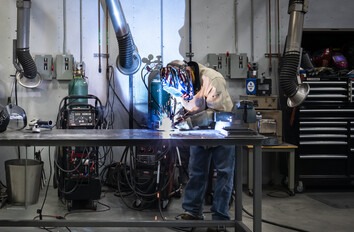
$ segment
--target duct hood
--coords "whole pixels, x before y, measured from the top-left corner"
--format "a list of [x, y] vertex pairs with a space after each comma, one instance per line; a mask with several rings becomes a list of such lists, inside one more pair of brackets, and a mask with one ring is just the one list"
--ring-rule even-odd
[[138, 53], [137, 49], [135, 45], [128, 25], [125, 18], [121, 4], [119, 0], [101, 0], [101, 3], [107, 7], [108, 11], [117, 39], [119, 48], [119, 52], [116, 63], [118, 70], [122, 73], [126, 75], [131, 75], [137, 72], [141, 65], [141, 59]]

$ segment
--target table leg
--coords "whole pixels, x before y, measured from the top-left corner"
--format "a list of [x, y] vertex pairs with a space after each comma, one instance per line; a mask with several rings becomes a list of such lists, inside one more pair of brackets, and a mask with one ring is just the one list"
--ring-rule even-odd
[[235, 173], [236, 179], [235, 183], [236, 189], [235, 188], [236, 193], [235, 206], [235, 217], [236, 221], [242, 221], [242, 207], [243, 209], [242, 200], [242, 175], [243, 171], [242, 169], [243, 151], [242, 146], [236, 146], [236, 157], [235, 162], [236, 160], [235, 169]]
[[295, 193], [295, 160], [295, 151], [293, 150], [289, 152], [289, 161], [288, 166], [289, 164], [288, 173], [289, 178], [288, 187], [292, 195], [296, 194]]
[[248, 172], [247, 178], [248, 184], [248, 193], [251, 197], [253, 194], [253, 149], [250, 148], [249, 150], [247, 147], [248, 155], [247, 153], [248, 164], [248, 168], [247, 172]]
[[262, 209], [261, 205], [262, 199], [262, 155], [261, 146], [259, 145], [255, 145], [253, 149], [254, 149], [253, 162], [253, 181], [254, 185], [253, 194], [253, 212], [254, 216], [253, 225], [253, 231], [256, 232], [261, 232], [262, 230], [262, 226], [261, 222], [262, 218]]

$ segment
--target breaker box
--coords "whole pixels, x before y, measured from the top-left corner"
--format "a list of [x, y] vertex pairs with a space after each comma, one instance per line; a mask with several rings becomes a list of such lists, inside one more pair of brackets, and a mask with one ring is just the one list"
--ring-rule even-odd
[[226, 53], [218, 54], [214, 54], [212, 53], [207, 55], [207, 62], [209, 63], [210, 67], [221, 73], [224, 77], [232, 79], [243, 79], [247, 78], [248, 70], [248, 61], [247, 54], [243, 53], [239, 54], [232, 53], [228, 54]]
[[38, 74], [39, 73], [43, 80], [51, 80], [53, 76], [53, 59], [52, 55], [35, 55], [35, 61], [37, 69]]
[[56, 79], [59, 80], [71, 80], [73, 77], [74, 59], [73, 55], [65, 54], [61, 54], [56, 56], [55, 65]]

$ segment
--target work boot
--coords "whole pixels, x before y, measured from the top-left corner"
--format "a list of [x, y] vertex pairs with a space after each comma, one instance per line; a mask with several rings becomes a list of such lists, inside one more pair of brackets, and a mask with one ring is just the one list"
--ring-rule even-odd
[[[178, 220], [203, 220], [204, 218], [205, 217], [197, 216], [196, 216], [188, 212], [183, 212], [185, 213], [180, 214], [175, 217], [177, 221]], [[180, 231], [192, 232], [196, 228], [192, 227], [174, 227], [172, 228]]]
[[228, 232], [228, 231], [225, 226], [217, 226], [215, 227], [209, 227], [207, 228], [207, 232]]

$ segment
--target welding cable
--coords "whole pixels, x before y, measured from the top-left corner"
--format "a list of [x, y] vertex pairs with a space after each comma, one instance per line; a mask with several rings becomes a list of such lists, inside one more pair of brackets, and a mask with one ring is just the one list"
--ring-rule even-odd
[[153, 178], [144, 182], [137, 182], [134, 180], [138, 179], [134, 176], [131, 175], [134, 173], [136, 173], [134, 169], [131, 168], [134, 166], [135, 166], [132, 158], [133, 154], [130, 148], [128, 150], [130, 154], [129, 156], [127, 154], [125, 157], [124, 163], [128, 163], [126, 158], [130, 157], [130, 168], [129, 173], [131, 174], [130, 176], [130, 181], [129, 181], [126, 170], [124, 173], [127, 183], [129, 187], [137, 197], [139, 199], [141, 199], [143, 196], [146, 203], [148, 197], [153, 197], [154, 195], [154, 193], [149, 194], [144, 191], [140, 190], [138, 186], [139, 185], [145, 185], [149, 183], [149, 182], [153, 182], [157, 179], [155, 178]]
[[[115, 90], [115, 86], [112, 86], [112, 84], [109, 80], [108, 84], [109, 83], [110, 90], [112, 91], [114, 95], [120, 103], [123, 108], [133, 120], [140, 128], [143, 128], [137, 120], [133, 117], [132, 116], [131, 112], [126, 108], [124, 104]], [[112, 79], [115, 79], [114, 71], [112, 71]]]
[[113, 152], [112, 147], [102, 147], [103, 153], [102, 155], [99, 149], [98, 150], [98, 163], [99, 161], [98, 166], [98, 168], [102, 168], [105, 164], [107, 159], [107, 156], [111, 156], [110, 163], [112, 163], [113, 156]]
[[63, 112], [68, 108], [64, 107], [65, 106], [64, 103], [67, 99], [68, 98], [62, 98], [59, 104], [59, 107], [56, 119], [56, 121], [55, 126], [56, 124], [57, 129], [62, 129], [62, 124], [61, 126], [60, 121], [64, 120], [63, 119], [62, 116]]
[[[309, 231], [293, 227], [277, 223], [263, 219], [262, 218], [262, 222], [266, 223], [279, 227], [284, 228], [295, 231], [302, 232], [309, 232]], [[244, 208], [241, 209], [246, 213], [246, 214], [252, 218], [253, 218], [253, 215]]]
[[[130, 188], [131, 191], [126, 195], [123, 195], [122, 188], [121, 190], [120, 178], [121, 173], [120, 171], [121, 169], [118, 170], [117, 183], [118, 193], [114, 195], [121, 197], [120, 198], [125, 206], [129, 208], [130, 209], [137, 210], [139, 209], [134, 208], [126, 201], [126, 197], [129, 196], [131, 196], [133, 194], [133, 190]], [[125, 179], [126, 179], [127, 184], [129, 185], [129, 177], [128, 177], [124, 163], [122, 162], [121, 162], [116, 166], [119, 168], [121, 168], [122, 163], [124, 166], [124, 171], [122, 171]], [[125, 157], [126, 156], [128, 151], [129, 151], [129, 147], [127, 145], [124, 150], [122, 155], [121, 160], [122, 161], [123, 157]]]
[[61, 188], [60, 184], [60, 180], [58, 176], [60, 174], [59, 170], [60, 171], [67, 174], [69, 173], [73, 173], [78, 170], [78, 169], [82, 164], [82, 160], [88, 158], [90, 153], [85, 149], [87, 149], [85, 146], [84, 154], [86, 150], [87, 155], [80, 160], [78, 165], [71, 170], [67, 170], [61, 167], [58, 163], [56, 159], [54, 161], [55, 164], [57, 169], [59, 169], [57, 175], [54, 177], [56, 177], [56, 181], [58, 188], [58, 189], [61, 193], [68, 194], [73, 192], [76, 191], [76, 190], [83, 181], [84, 178], [76, 178], [77, 180], [74, 187], [70, 190], [69, 191], [65, 191], [65, 190]]
[[[122, 180], [126, 180], [125, 184], [127, 185], [127, 181], [128, 183], [130, 178], [128, 175], [128, 173], [126, 173], [127, 167], [123, 161], [125, 156], [126, 156], [128, 151], [129, 151], [129, 147], [125, 147], [125, 148], [121, 156], [121, 158], [120, 162], [117, 163], [116, 168], [117, 170], [118, 168], [117, 184], [118, 190], [121, 194], [121, 190], [120, 186], [124, 184]], [[124, 166], [124, 172], [120, 170], [120, 169], [123, 164]], [[132, 189], [131, 192], [127, 194], [130, 195], [132, 194]], [[124, 174], [124, 176], [121, 176], [121, 174]]]
[[[62, 217], [63, 216], [55, 215], [42, 215], [43, 218], [52, 218], [60, 220], [66, 219]], [[47, 231], [52, 232], [52, 230], [59, 228], [57, 227], [38, 227], [41, 229]], [[35, 220], [39, 219], [39, 216], [36, 216], [32, 219]], [[63, 227], [67, 229], [67, 231], [71, 232], [70, 228], [68, 227]]]
[[68, 212], [62, 216], [63, 219], [67, 219], [68, 216], [74, 214], [91, 213], [100, 213], [105, 212], [110, 210], [111, 208], [110, 206], [99, 201], [97, 201], [97, 204], [99, 204], [105, 207], [104, 209], [100, 210], [86, 210], [88, 209], [81, 210], [77, 210]]
[[[61, 188], [61, 187], [58, 183], [58, 189], [60, 193], [65, 194], [70, 194], [76, 191], [83, 182], [83, 178], [76, 178], [76, 180], [75, 184], [71, 189], [67, 191]], [[59, 179], [58, 182], [59, 184]]]
[[[169, 169], [170, 167], [167, 163], [171, 164], [172, 163], [176, 164], [177, 158], [174, 152], [170, 154], [173, 155], [174, 160], [160, 160], [159, 162], [161, 165], [157, 164], [160, 168], [162, 167], [164, 168], [160, 171], [160, 175], [157, 176], [157, 178], [150, 179], [149, 182], [137, 183], [138, 184], [133, 186], [137, 187], [134, 189], [139, 196], [142, 197], [152, 197], [150, 201], [155, 201], [158, 194], [160, 191], [160, 193], [166, 190], [169, 185], [170, 187], [170, 185], [174, 179], [174, 175], [170, 175], [167, 180], [167, 181], [162, 184], [157, 182], [161, 182], [156, 179], [161, 177], [159, 176], [163, 176], [166, 172], [166, 168]], [[136, 186], [148, 184], [150, 183], [150, 188], [149, 188], [144, 191], [143, 191], [138, 187]], [[170, 172], [175, 173], [176, 167], [174, 164], [172, 170], [167, 170]], [[151, 191], [151, 187], [152, 189], [153, 187], [156, 182], [156, 191]], [[161, 162], [160, 161], [165, 161], [161, 164]], [[135, 179], [137, 178], [132, 178]]]
[[[129, 204], [127, 202], [125, 198], [128, 196], [130, 196], [133, 194], [138, 197], [133, 201], [139, 200], [140, 201], [141, 199], [142, 203], [152, 203], [158, 200], [159, 194], [160, 193], [166, 189], [174, 178], [174, 176], [170, 176], [166, 184], [161, 188], [157, 188], [157, 190], [151, 194], [146, 194], [146, 192], [142, 191], [141, 192], [139, 188], [136, 188], [132, 187], [138, 185], [134, 182], [130, 182], [129, 177], [133, 180], [137, 178], [131, 176], [127, 176], [127, 170], [125, 167], [123, 172], [126, 180], [129, 187], [132, 191], [127, 196], [123, 196], [123, 194], [121, 190], [121, 184], [120, 179], [121, 171], [118, 171], [117, 186], [118, 184], [118, 194], [115, 194], [120, 197], [125, 205], [130, 208], [136, 210], [143, 210], [149, 207], [150, 206], [137, 208], [138, 207], [133, 207]], [[119, 164], [120, 168], [122, 163], [127, 162], [127, 155], [130, 147], [126, 147], [122, 156], [123, 157], [124, 155], [124, 157]], [[133, 171], [131, 168], [129, 173], [134, 173], [134, 169]], [[174, 174], [175, 170], [175, 166], [174, 164], [173, 172]], [[176, 158], [175, 161], [173, 162], [176, 162]]]
[[[134, 192], [136, 194], [139, 196], [143, 196], [148, 197], [152, 196], [152, 194], [145, 194], [141, 191], [141, 192], [137, 190], [141, 190], [136, 186], [138, 185], [141, 185], [149, 183], [147, 182], [152, 180], [148, 180], [145, 182], [135, 182], [136, 178], [130, 178], [131, 181], [129, 182], [126, 175], [126, 179], [129, 186]], [[130, 156], [126, 155], [125, 158], [124, 163], [128, 163], [132, 164], [130, 166], [130, 174], [135, 173], [136, 173], [135, 170], [132, 169], [134, 165], [135, 168], [134, 155], [132, 149], [128, 148]], [[128, 162], [127, 158], [129, 157], [130, 159], [130, 161]], [[155, 180], [155, 178], [152, 179]]]
[[[104, 118], [107, 122], [105, 130], [106, 129], [113, 129], [114, 122], [115, 120], [114, 111], [114, 107], [115, 99], [113, 95], [112, 94], [112, 98], [110, 92], [110, 85], [107, 85], [106, 94], [106, 99], [107, 99], [106, 103], [104, 107], [105, 109], [105, 113]], [[115, 81], [113, 77], [112, 79], [114, 69], [113, 68], [112, 66], [107, 66], [107, 81], [110, 82], [112, 81], [113, 82], [113, 86], [115, 86]], [[108, 71], [111, 70], [113, 71]], [[110, 72], [110, 76], [109, 74]]]
[[47, 198], [49, 186], [50, 184], [50, 179], [51, 181], [53, 171], [51, 159], [51, 154], [50, 150], [51, 148], [49, 145], [48, 149], [49, 165], [50, 167], [49, 180], [48, 180], [45, 192], [44, 198], [40, 209], [37, 209], [37, 212], [39, 215], [40, 220], [42, 220], [42, 215], [44, 206]]
[[[68, 170], [63, 168], [64, 167], [61, 167], [57, 161], [58, 160], [54, 160], [54, 162], [59, 169], [60, 170], [65, 173], [72, 173], [78, 170], [79, 168], [82, 164], [82, 162], [78, 162], [80, 163], [72, 169]], [[80, 161], [83, 161], [81, 160], [85, 159], [89, 158], [89, 153], [88, 151], [85, 157], [81, 157]], [[85, 146], [85, 150], [87, 149]], [[74, 152], [73, 150], [72, 153]]]

